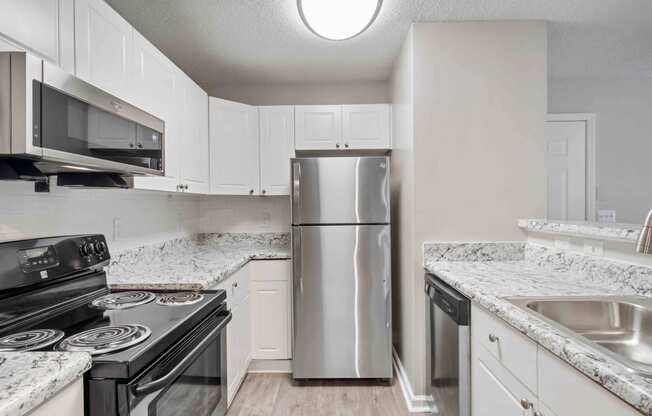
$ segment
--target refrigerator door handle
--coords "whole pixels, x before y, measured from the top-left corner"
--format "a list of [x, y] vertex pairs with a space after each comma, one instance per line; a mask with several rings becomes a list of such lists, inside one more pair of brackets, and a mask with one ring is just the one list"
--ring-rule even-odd
[[293, 279], [295, 287], [295, 293], [296, 293], [303, 295], [302, 263], [301, 230], [297, 228], [293, 228]]
[[299, 161], [293, 161], [292, 164], [292, 219], [294, 224], [298, 224], [301, 223], [301, 205], [300, 201], [301, 185], [301, 166]]

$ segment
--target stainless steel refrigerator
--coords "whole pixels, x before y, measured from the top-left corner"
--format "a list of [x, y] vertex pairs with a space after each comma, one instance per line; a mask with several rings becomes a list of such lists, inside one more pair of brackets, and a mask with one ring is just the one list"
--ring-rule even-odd
[[293, 377], [298, 379], [392, 378], [391, 339], [391, 266], [389, 168], [389, 157], [322, 157], [318, 158], [297, 158], [292, 160], [292, 229], [294, 300]]

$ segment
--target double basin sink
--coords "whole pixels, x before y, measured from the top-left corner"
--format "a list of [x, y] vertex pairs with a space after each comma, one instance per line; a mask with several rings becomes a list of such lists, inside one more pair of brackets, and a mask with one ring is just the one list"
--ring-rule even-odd
[[507, 298], [511, 303], [524, 310], [575, 336], [579, 340], [602, 351], [635, 372], [652, 376], [652, 298], [632, 296], [630, 297], [529, 297]]

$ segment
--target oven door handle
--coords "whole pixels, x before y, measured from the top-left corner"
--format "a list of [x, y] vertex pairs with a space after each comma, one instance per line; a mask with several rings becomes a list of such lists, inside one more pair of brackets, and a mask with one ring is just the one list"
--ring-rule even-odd
[[132, 387], [132, 392], [134, 396], [142, 396], [161, 389], [169, 384], [182, 374], [185, 369], [194, 361], [213, 340], [225, 327], [232, 318], [232, 314], [228, 312], [218, 326], [200, 343], [181, 361], [167, 374], [160, 378], [144, 384], [138, 384]]

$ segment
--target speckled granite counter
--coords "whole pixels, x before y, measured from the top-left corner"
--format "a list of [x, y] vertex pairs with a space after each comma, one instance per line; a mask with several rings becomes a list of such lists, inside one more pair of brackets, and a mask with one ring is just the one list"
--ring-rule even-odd
[[22, 352], [20, 353], [0, 353], [0, 416], [18, 416], [26, 414], [43, 403], [86, 372], [91, 366], [91, 356], [85, 353], [35, 352]]
[[158, 245], [144, 246], [123, 252], [113, 256], [108, 271], [108, 282], [111, 287], [122, 289], [143, 289], [198, 290], [210, 288], [241, 268], [252, 259], [290, 259], [289, 234], [281, 233], [264, 233], [262, 234], [201, 234], [192, 238], [171, 240]]
[[562, 221], [539, 219], [522, 219], [517, 221], [519, 226], [529, 232], [563, 235], [573, 237], [591, 238], [599, 240], [609, 240], [632, 243], [636, 242], [641, 230], [642, 226], [634, 224], [605, 223], [589, 222]]
[[652, 295], [652, 269], [604, 259], [548, 249], [537, 245], [518, 243], [433, 243], [424, 245], [424, 266], [427, 271], [435, 274], [475, 302], [496, 315], [518, 330], [645, 414], [652, 415], [652, 379], [631, 372], [624, 366], [605, 354], [578, 341], [540, 319], [516, 307], [503, 298], [514, 296], [549, 296]]

